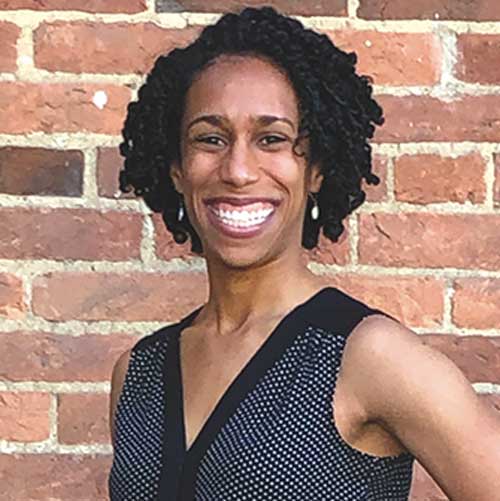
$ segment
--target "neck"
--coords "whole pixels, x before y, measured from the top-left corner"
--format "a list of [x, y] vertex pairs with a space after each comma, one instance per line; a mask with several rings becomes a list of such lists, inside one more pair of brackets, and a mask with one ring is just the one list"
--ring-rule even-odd
[[200, 315], [200, 321], [206, 322], [214, 326], [216, 335], [223, 336], [237, 331], [264, 319], [270, 319], [277, 316], [281, 317], [294, 307], [303, 302], [325, 286], [325, 281], [310, 272], [302, 255], [299, 254], [292, 259], [280, 260], [266, 263], [260, 266], [249, 269], [229, 269], [216, 263], [207, 261], [207, 266], [209, 281], [209, 299]]

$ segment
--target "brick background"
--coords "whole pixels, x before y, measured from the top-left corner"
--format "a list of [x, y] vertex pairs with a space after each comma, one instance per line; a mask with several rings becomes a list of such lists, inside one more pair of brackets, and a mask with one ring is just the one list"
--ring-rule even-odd
[[[152, 23], [96, 23], [92, 21], [58, 22], [41, 24], [34, 33], [35, 66], [52, 71], [123, 74], [134, 73], [142, 74], [149, 71], [158, 56], [171, 50], [175, 47], [185, 45], [194, 39], [199, 29], [189, 28], [183, 30], [163, 29]], [[76, 45], [82, 48], [75, 54], [73, 49]], [[134, 39], [134, 44], [130, 44], [130, 39]]]
[[127, 13], [129, 14], [138, 13], [146, 10], [146, 4], [145, 0], [72, 0], [70, 4], [65, 0], [45, 0], [42, 2], [39, 0], [0, 0], [0, 9], [12, 10], [23, 9], [48, 11], [55, 10], [67, 10], [82, 11], [92, 13]]
[[212, 0], [208, 2], [204, 0], [156, 0], [156, 8], [157, 12], [218, 12], [238, 9], [243, 5], [256, 7], [270, 5], [289, 14], [311, 16], [345, 16], [347, 13], [347, 0], [248, 0], [244, 2], [237, 0]]
[[498, 54], [500, 50], [500, 36], [494, 35], [461, 34], [458, 40], [459, 60], [459, 64], [457, 68], [457, 75], [461, 80], [474, 83], [491, 84], [500, 84], [500, 69], [498, 63]]
[[[248, 5], [273, 5], [328, 35], [340, 48], [358, 53], [358, 72], [374, 77], [374, 93], [384, 109], [386, 122], [373, 139], [373, 170], [381, 179], [379, 186], [364, 185], [368, 202], [346, 220], [346, 231], [335, 245], [322, 236], [319, 247], [302, 257], [328, 283], [396, 317], [456, 363], [487, 404], [500, 414], [500, 97], [500, 3], [488, 0], [455, 1], [435, 0], [254, 0], [250, 1], [152, 0], [0, 0], [0, 323], [0, 498], [7, 500], [107, 500], [106, 482], [111, 459], [108, 415], [109, 383], [114, 360], [141, 337], [166, 323], [175, 321], [203, 302], [208, 287], [198, 259], [186, 245], [176, 245], [157, 214], [152, 214], [130, 194], [119, 194], [118, 177], [122, 159], [117, 150], [127, 106], [157, 56], [187, 43], [218, 13]], [[447, 499], [423, 468], [416, 462], [411, 500]]]
[[[109, 420], [107, 414], [103, 413], [103, 409], [108, 405], [108, 396], [102, 393], [100, 394], [65, 394], [59, 395], [58, 402], [58, 438], [61, 443], [70, 445], [100, 443], [110, 443], [109, 430]], [[81, 413], [81, 409], [85, 409], [85, 412]]]
[[49, 408], [50, 410], [50, 395], [46, 393], [22, 392], [3, 392], [0, 397], [0, 439], [5, 440], [23, 442], [35, 442], [44, 440], [49, 437], [50, 429]]
[[500, 19], [500, 7], [498, 3], [487, 0], [469, 0], [471, 1], [457, 0], [451, 2], [447, 0], [420, 0], [417, 2], [412, 2], [408, 0], [392, 0], [388, 2], [385, 0], [359, 0], [359, 8], [356, 12], [360, 18], [373, 19], [429, 19], [452, 20], [487, 21], [494, 21]]
[[0, 71], [7, 72], [17, 70], [16, 55], [17, 57], [16, 44], [21, 31], [18, 26], [10, 22], [2, 21], [0, 24], [0, 42], [2, 46], [2, 51], [0, 54]]
[[83, 190], [84, 154], [77, 150], [53, 150], [46, 148], [1, 147], [0, 152], [0, 190], [2, 194], [26, 195], [82, 196]]
[[[129, 89], [110, 84], [99, 85], [90, 83], [39, 83], [16, 81], [0, 81], [0, 133], [14, 135], [27, 134], [33, 132], [55, 133], [59, 132], [88, 132], [106, 134], [120, 134], [126, 106], [131, 97]], [[107, 95], [107, 105], [102, 110], [94, 104], [93, 99], [97, 92]]]
[[19, 277], [9, 273], [0, 273], [0, 313], [3, 318], [11, 318], [11, 319], [23, 317], [26, 309], [23, 297], [23, 288], [22, 279]]

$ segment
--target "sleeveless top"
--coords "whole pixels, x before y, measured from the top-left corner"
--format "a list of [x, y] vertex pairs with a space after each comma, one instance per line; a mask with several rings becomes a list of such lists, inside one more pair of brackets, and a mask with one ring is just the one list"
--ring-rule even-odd
[[368, 501], [407, 500], [411, 485], [414, 457], [409, 451], [393, 456], [375, 456], [351, 447], [340, 435], [334, 423], [332, 401], [345, 343], [351, 331], [363, 317], [375, 313], [388, 314], [372, 308], [334, 287], [326, 287], [292, 310], [284, 317], [240, 372], [219, 401], [190, 448], [186, 452], [179, 351], [180, 332], [193, 321], [201, 307], [177, 323], [163, 328], [141, 339], [133, 348], [115, 416], [115, 447], [108, 485], [111, 501], [195, 500], [204, 501], [315, 501], [319, 500]]

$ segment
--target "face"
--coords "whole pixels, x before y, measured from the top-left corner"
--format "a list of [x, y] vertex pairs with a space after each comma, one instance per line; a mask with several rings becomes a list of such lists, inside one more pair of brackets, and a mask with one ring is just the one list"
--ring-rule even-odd
[[299, 119], [298, 102], [293, 89], [285, 74], [266, 60], [255, 57], [225, 55], [202, 71], [188, 91], [181, 127], [181, 161], [172, 166], [171, 174], [176, 188], [182, 194], [190, 221], [200, 237], [207, 260], [216, 259], [233, 268], [251, 267], [275, 259], [286, 259], [287, 255], [300, 252], [303, 220], [308, 191], [318, 192], [322, 178], [317, 167], [307, 165], [306, 155], [296, 155], [297, 150], [307, 152], [307, 145], [304, 141], [293, 151], [293, 145], [298, 133]]

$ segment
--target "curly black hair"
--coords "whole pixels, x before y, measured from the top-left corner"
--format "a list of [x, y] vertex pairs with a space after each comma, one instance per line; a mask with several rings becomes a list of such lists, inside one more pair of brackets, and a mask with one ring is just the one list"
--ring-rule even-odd
[[209, 64], [222, 54], [256, 55], [267, 59], [286, 73], [297, 95], [299, 106], [299, 138], [309, 137], [308, 164], [318, 163], [323, 179], [317, 198], [321, 216], [315, 221], [310, 216], [312, 201], [308, 198], [302, 233], [302, 246], [309, 250], [317, 246], [320, 228], [328, 239], [336, 242], [344, 230], [343, 219], [366, 200], [361, 185], [362, 177], [369, 184], [379, 184], [380, 180], [371, 170], [371, 147], [367, 140], [373, 137], [376, 125], [384, 124], [383, 110], [372, 97], [372, 77], [355, 73], [356, 52], [346, 53], [334, 45], [328, 36], [305, 28], [299, 21], [281, 14], [271, 7], [246, 8], [239, 13], [226, 13], [214, 24], [205, 27], [198, 38], [186, 48], [177, 48], [159, 57], [138, 92], [138, 100], [130, 103], [122, 134], [124, 140], [119, 146], [121, 155], [125, 157], [124, 167], [119, 176], [121, 192], [129, 192], [133, 186], [135, 195], [141, 196], [152, 211], [162, 213], [163, 221], [177, 243], [183, 243], [191, 236], [191, 250], [199, 254], [203, 253], [201, 241], [186, 215], [179, 223], [177, 215], [182, 196], [175, 189], [169, 173], [172, 161], [180, 159], [180, 125], [187, 92], [194, 78]]

